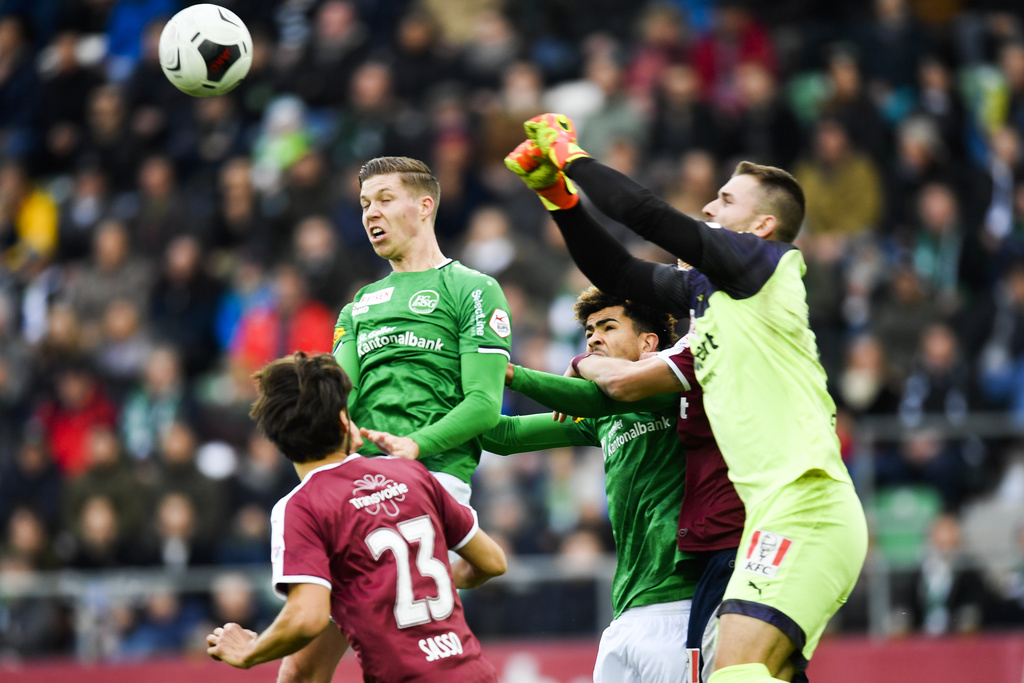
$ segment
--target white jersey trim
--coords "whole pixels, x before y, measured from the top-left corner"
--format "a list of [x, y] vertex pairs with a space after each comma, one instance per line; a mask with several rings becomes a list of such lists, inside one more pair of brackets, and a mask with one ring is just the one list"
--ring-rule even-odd
[[675, 347], [658, 352], [656, 357], [665, 362], [683, 387], [682, 391], [690, 391], [691, 387], [685, 376], [679, 368], [670, 358], [677, 353]]
[[474, 519], [474, 523], [472, 528], [462, 540], [457, 544], [451, 547], [450, 550], [456, 552], [467, 544], [476, 534], [479, 530], [479, 525], [477, 512], [473, 507], [465, 506], [470, 508]]
[[280, 577], [275, 580], [273, 588], [275, 595], [283, 599], [287, 599], [287, 594], [278, 587], [283, 584], [314, 584], [323, 586], [329, 590], [332, 590], [331, 582], [319, 577], [308, 575], [289, 575]]
[[477, 352], [480, 353], [498, 354], [503, 355], [510, 360], [510, 353], [506, 350], [497, 348], [489, 347], [478, 347]]

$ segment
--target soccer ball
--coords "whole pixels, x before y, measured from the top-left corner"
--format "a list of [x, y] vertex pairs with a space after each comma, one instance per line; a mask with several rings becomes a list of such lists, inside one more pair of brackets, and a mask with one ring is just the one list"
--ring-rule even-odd
[[210, 97], [224, 94], [235, 88], [248, 73], [252, 60], [252, 39], [244, 23], [231, 10], [212, 4], [198, 4], [183, 9], [171, 18], [162, 31], [159, 42], [159, 56], [161, 68], [171, 83], [187, 94], [198, 97]]

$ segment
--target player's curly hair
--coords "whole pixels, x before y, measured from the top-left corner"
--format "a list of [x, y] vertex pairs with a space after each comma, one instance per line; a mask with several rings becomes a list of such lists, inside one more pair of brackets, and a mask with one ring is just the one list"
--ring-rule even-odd
[[273, 361], [252, 375], [258, 383], [260, 395], [251, 408], [250, 415], [257, 422], [257, 426], [289, 460], [299, 463], [317, 461], [345, 447], [350, 438], [341, 428], [339, 414], [347, 408], [352, 385], [350, 378], [330, 354], [318, 354], [311, 357], [298, 350], [294, 355]]
[[625, 314], [632, 322], [636, 333], [655, 333], [658, 337], [658, 350], [670, 348], [678, 337], [675, 331], [676, 319], [670, 314], [637, 302], [608, 294], [592, 286], [580, 293], [574, 306], [575, 317], [581, 326], [585, 326], [588, 318], [595, 313], [609, 307], [622, 306]]
[[436, 208], [440, 201], [440, 184], [427, 164], [419, 160], [406, 157], [389, 156], [375, 158], [368, 161], [360, 168], [358, 177], [361, 188], [365, 181], [371, 177], [379, 175], [398, 174], [403, 185], [408, 190], [430, 195], [434, 199], [436, 212]]
[[795, 240], [800, 230], [805, 215], [805, 195], [798, 181], [787, 171], [771, 166], [762, 165], [747, 161], [740, 161], [732, 176], [749, 175], [757, 179], [763, 191], [758, 206], [759, 213], [773, 215], [778, 222], [774, 234], [774, 240], [791, 243]]

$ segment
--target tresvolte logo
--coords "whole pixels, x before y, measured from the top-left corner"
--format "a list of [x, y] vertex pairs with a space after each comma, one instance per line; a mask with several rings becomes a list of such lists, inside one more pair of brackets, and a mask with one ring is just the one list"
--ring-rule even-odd
[[439, 302], [439, 296], [437, 292], [433, 290], [421, 290], [412, 295], [409, 301], [409, 307], [412, 312], [419, 314], [428, 314], [435, 310]]

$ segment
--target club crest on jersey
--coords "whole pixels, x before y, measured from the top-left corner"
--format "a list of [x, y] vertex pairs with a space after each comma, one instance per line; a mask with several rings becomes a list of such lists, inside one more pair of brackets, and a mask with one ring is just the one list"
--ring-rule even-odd
[[407, 485], [403, 483], [398, 483], [380, 474], [368, 474], [363, 477], [354, 481], [352, 495], [349, 501], [356, 509], [365, 511], [372, 515], [376, 515], [383, 511], [387, 516], [394, 517], [399, 514], [398, 503], [405, 500], [405, 495], [409, 490]]
[[792, 545], [792, 540], [775, 533], [761, 530], [755, 530], [739, 567], [740, 570], [769, 578], [774, 578], [785, 556]]
[[420, 290], [413, 295], [409, 301], [409, 307], [412, 312], [419, 314], [428, 314], [435, 310], [439, 302], [439, 296], [437, 292], [433, 290]]
[[358, 301], [354, 302], [352, 315], [354, 316], [366, 313], [371, 305], [385, 303], [391, 300], [394, 289], [394, 287], [389, 287], [378, 291], [365, 293]]
[[493, 312], [489, 322], [489, 326], [499, 337], [506, 338], [511, 335], [511, 327], [508, 313], [501, 309], [495, 309]]

